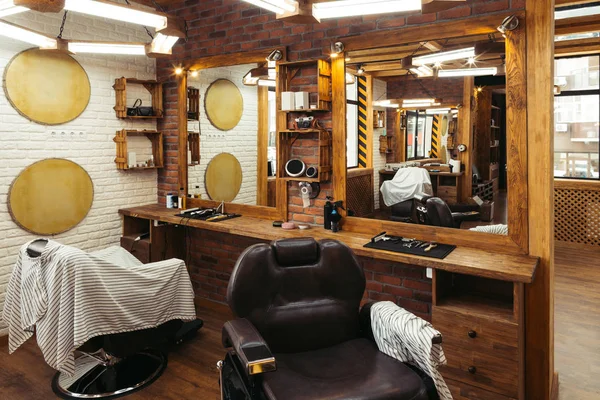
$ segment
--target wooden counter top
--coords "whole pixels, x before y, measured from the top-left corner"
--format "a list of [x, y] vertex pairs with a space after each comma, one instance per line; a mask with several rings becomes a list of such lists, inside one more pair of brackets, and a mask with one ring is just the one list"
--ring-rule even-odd
[[539, 260], [538, 258], [525, 255], [511, 255], [488, 252], [483, 250], [464, 247], [458, 247], [444, 259], [438, 259], [380, 250], [364, 248], [364, 244], [368, 243], [371, 237], [380, 232], [373, 232], [372, 236], [344, 231], [334, 233], [321, 227], [313, 227], [307, 231], [293, 230], [289, 231], [272, 227], [272, 221], [247, 217], [242, 217], [220, 222], [208, 222], [196, 220], [188, 220], [175, 216], [178, 210], [166, 208], [160, 205], [148, 205], [118, 210], [121, 215], [189, 226], [195, 228], [266, 240], [273, 240], [282, 238], [303, 237], [309, 236], [318, 239], [336, 239], [348, 245], [357, 255], [396, 262], [500, 280], [527, 283], [532, 283]]

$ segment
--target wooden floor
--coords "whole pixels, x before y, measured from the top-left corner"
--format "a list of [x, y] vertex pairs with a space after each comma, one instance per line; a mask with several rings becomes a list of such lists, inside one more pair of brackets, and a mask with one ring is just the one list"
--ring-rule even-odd
[[[556, 351], [556, 367], [560, 377], [560, 400], [600, 400], [600, 382], [597, 378], [600, 373], [600, 264], [600, 249], [557, 244], [556, 253], [555, 331]], [[223, 323], [228, 317], [225, 313], [199, 306], [198, 313], [205, 321], [205, 326], [196, 338], [180, 347], [169, 355], [169, 366], [162, 377], [149, 387], [126, 398], [131, 399], [190, 399], [215, 400], [219, 399], [218, 376], [215, 365], [224, 353], [220, 343], [220, 330]], [[18, 400], [23, 399], [54, 399], [50, 384], [54, 371], [45, 364], [35, 343], [31, 340], [12, 355], [8, 355], [6, 346], [0, 348], [0, 399]]]

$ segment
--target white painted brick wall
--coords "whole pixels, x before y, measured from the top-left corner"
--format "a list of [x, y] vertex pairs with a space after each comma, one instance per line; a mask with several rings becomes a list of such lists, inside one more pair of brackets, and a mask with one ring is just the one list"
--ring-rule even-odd
[[[191, 131], [198, 131], [198, 124], [200, 124], [201, 132], [201, 162], [198, 166], [188, 167], [188, 185], [191, 193], [195, 193], [198, 185], [203, 199], [208, 199], [204, 183], [204, 175], [208, 165], [214, 156], [224, 152], [233, 154], [241, 164], [243, 177], [240, 191], [233, 201], [234, 203], [256, 205], [257, 163], [258, 96], [257, 87], [242, 85], [242, 79], [251, 68], [256, 68], [256, 64], [248, 64], [228, 67], [214, 68], [201, 71], [197, 78], [190, 78], [187, 84], [200, 90], [200, 101], [201, 115], [200, 122], [190, 122], [187, 127]], [[206, 91], [212, 82], [221, 78], [230, 80], [239, 88], [242, 94], [244, 105], [242, 118], [237, 126], [229, 131], [221, 131], [214, 127], [208, 120], [204, 107], [204, 100]]]
[[[124, 76], [145, 79], [156, 79], [155, 61], [142, 56], [75, 55], [77, 59], [87, 72], [91, 83], [91, 98], [88, 107], [79, 118], [63, 126], [46, 127], [29, 121], [17, 113], [6, 99], [4, 91], [0, 89], [0, 232], [0, 311], [4, 305], [5, 291], [18, 250], [24, 243], [36, 237], [22, 230], [12, 220], [7, 209], [7, 196], [10, 184], [22, 169], [36, 161], [50, 157], [66, 158], [78, 163], [89, 173], [93, 181], [95, 193], [92, 209], [84, 220], [72, 230], [56, 236], [55, 240], [90, 251], [118, 244], [121, 231], [121, 223], [117, 211], [120, 208], [156, 202], [157, 190], [156, 172], [151, 170], [142, 172], [119, 172], [115, 165], [115, 144], [112, 139], [118, 129], [157, 129], [154, 122], [130, 122], [117, 119], [113, 110], [114, 102], [113, 79]], [[70, 13], [63, 37], [93, 40], [150, 41], [142, 27], [117, 23]], [[58, 33], [62, 14], [45, 14], [28, 12], [6, 19], [16, 23], [43, 32], [54, 35]], [[0, 75], [4, 74], [5, 66], [16, 54], [30, 46], [2, 37], [0, 41]], [[85, 138], [67, 139], [50, 135], [52, 131], [86, 131]], [[132, 104], [136, 97], [143, 96], [146, 104], [149, 96], [144, 88], [130, 92], [128, 103]], [[7, 334], [4, 323], [0, 321], [0, 336]]]
[[[379, 198], [379, 193], [380, 181], [379, 170], [384, 169], [386, 162], [386, 155], [379, 152], [379, 138], [385, 130], [390, 135], [395, 133], [387, 127], [379, 129], [374, 129], [373, 136], [373, 159], [374, 181], [374, 200], [375, 210], [380, 209]], [[373, 78], [373, 99], [387, 99], [387, 82]], [[390, 112], [395, 112], [395, 109], [388, 108], [374, 107], [374, 110]], [[384, 118], [384, 127], [387, 122], [387, 118]]]

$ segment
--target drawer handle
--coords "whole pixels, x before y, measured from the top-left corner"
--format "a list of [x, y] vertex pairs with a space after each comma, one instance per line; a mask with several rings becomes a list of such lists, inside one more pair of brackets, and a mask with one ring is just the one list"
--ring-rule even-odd
[[473, 330], [471, 330], [468, 332], [468, 336], [471, 338], [476, 338], [477, 334], [477, 332]]
[[472, 374], [475, 374], [477, 370], [478, 369], [474, 366], [470, 366], [469, 368], [468, 366], [468, 372]]

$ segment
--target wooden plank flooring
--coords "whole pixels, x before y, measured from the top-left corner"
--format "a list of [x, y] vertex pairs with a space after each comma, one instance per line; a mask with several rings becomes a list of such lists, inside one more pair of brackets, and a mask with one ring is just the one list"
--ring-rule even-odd
[[[556, 365], [560, 380], [560, 400], [595, 400], [600, 398], [600, 382], [596, 378], [600, 372], [600, 264], [600, 249], [578, 245], [567, 245], [558, 243], [556, 247], [555, 339], [556, 343]], [[200, 306], [197, 313], [206, 323], [196, 338], [180, 347], [169, 355], [169, 366], [162, 377], [149, 387], [126, 398], [133, 400], [150, 399], [190, 399], [215, 400], [219, 399], [218, 376], [215, 364], [224, 354], [221, 344], [221, 326], [230, 317], [223, 312]], [[6, 346], [0, 345], [0, 399], [20, 400], [54, 399], [50, 384], [54, 371], [44, 363], [41, 354], [34, 341], [30, 341], [9, 357]]]

